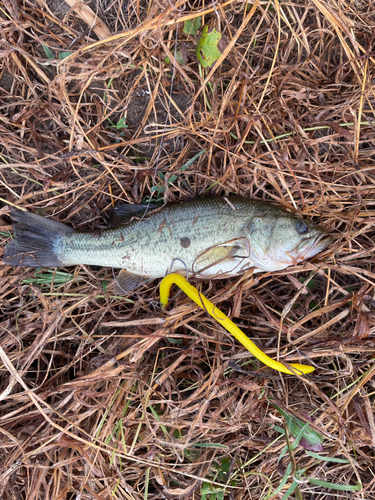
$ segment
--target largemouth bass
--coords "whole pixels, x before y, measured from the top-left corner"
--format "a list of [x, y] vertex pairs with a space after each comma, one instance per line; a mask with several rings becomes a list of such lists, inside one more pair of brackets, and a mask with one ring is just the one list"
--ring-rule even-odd
[[3, 259], [6, 264], [19, 266], [44, 267], [62, 267], [83, 264], [122, 268], [117, 280], [119, 288], [124, 291], [130, 291], [144, 283], [164, 276], [172, 270], [201, 278], [222, 278], [234, 276], [252, 267], [255, 272], [281, 270], [317, 254], [327, 247], [333, 239], [323, 228], [301, 219], [279, 207], [263, 201], [235, 196], [228, 198], [212, 197], [168, 204], [145, 214], [145, 205], [123, 205], [115, 208], [119, 226], [101, 231], [81, 232], [48, 218], [18, 210], [12, 209], [11, 216], [14, 221], [14, 238], [7, 246]]

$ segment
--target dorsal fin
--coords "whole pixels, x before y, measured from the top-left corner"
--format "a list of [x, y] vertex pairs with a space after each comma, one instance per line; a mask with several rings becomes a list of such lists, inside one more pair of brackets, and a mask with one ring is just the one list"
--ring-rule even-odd
[[152, 204], [149, 205], [145, 204], [136, 205], [138, 204], [124, 204], [115, 206], [111, 211], [109, 215], [108, 222], [109, 227], [117, 227], [127, 223], [131, 221], [132, 217], [142, 217], [146, 211], [150, 211], [158, 207], [158, 205]]

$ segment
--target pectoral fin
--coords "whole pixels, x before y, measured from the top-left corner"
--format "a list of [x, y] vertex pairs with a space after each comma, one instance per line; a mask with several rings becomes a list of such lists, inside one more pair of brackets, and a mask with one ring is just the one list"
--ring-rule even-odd
[[217, 274], [231, 274], [231, 272], [236, 273], [236, 269], [241, 261], [241, 260], [246, 254], [244, 247], [241, 245], [219, 245], [209, 249], [201, 254], [194, 263], [193, 269], [195, 274], [207, 277], [213, 276]]
[[227, 246], [216, 246], [211, 248], [203, 253], [196, 259], [195, 264], [199, 269], [206, 267], [229, 258], [233, 256], [233, 254], [237, 251], [239, 247]]
[[144, 284], [153, 280], [154, 278], [149, 276], [139, 275], [122, 269], [116, 279], [116, 282], [114, 288], [114, 293], [117, 295], [121, 295], [125, 293], [130, 292]]

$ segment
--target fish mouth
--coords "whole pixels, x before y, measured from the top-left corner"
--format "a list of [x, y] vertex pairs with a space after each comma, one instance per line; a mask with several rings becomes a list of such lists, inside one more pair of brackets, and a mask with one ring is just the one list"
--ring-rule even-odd
[[307, 254], [304, 258], [310, 258], [316, 255], [321, 252], [331, 244], [333, 240], [333, 236], [326, 234], [328, 233], [324, 233], [314, 237], [312, 243], [308, 249]]
[[[333, 237], [325, 232], [320, 232], [313, 236], [306, 238], [300, 242], [294, 250], [290, 252], [286, 252], [286, 254], [292, 261], [293, 265], [296, 265], [300, 262], [315, 256], [321, 252], [328, 247], [333, 240]], [[287, 265], [291, 265], [289, 262]]]

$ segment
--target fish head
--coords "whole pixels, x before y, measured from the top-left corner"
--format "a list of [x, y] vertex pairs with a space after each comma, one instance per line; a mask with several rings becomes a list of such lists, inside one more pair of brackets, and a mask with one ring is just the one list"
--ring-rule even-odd
[[322, 251], [331, 243], [333, 238], [327, 232], [324, 228], [284, 212], [274, 212], [268, 213], [253, 217], [247, 229], [247, 237], [249, 244], [249, 251], [250, 259], [256, 270], [263, 271], [273, 271], [280, 270], [312, 257]]

